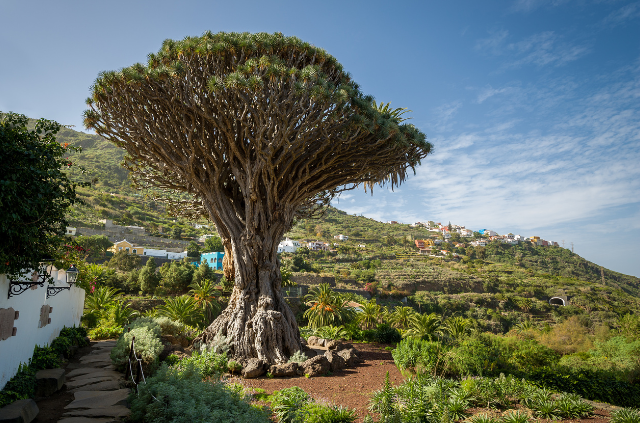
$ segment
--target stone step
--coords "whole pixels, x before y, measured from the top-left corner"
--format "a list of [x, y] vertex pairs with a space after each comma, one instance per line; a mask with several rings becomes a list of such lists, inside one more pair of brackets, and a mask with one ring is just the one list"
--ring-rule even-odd
[[109, 407], [101, 408], [79, 409], [70, 411], [65, 413], [63, 417], [125, 417], [129, 415], [130, 411], [127, 407], [120, 405], [116, 405]]
[[39, 412], [36, 402], [32, 399], [25, 399], [16, 401], [4, 407], [0, 408], [0, 423], [29, 423], [35, 419]]
[[102, 354], [97, 354], [93, 355], [91, 354], [81, 357], [79, 361], [82, 363], [86, 363], [101, 362], [106, 361], [111, 362], [110, 354], [106, 353], [100, 353]]
[[61, 368], [54, 369], [47, 369], [36, 372], [36, 395], [42, 397], [51, 395], [61, 389], [65, 381], [65, 371]]
[[68, 378], [73, 382], [78, 382], [82, 380], [88, 379], [101, 378], [110, 378], [107, 380], [115, 380], [123, 378], [123, 376], [121, 373], [111, 370], [96, 369], [97, 371], [70, 377]]
[[79, 387], [71, 389], [71, 387], [69, 390], [74, 393], [78, 391], [111, 391], [116, 390], [121, 388], [120, 381], [105, 381], [97, 383], [94, 384], [86, 385]]
[[[112, 381], [116, 381], [120, 378], [118, 374], [118, 377], [112, 377], [108, 376], [102, 377], [86, 377], [78, 380], [67, 382], [67, 389], [74, 389], [79, 388], [83, 386], [90, 385], [103, 382]], [[92, 375], [87, 375], [90, 376]]]
[[64, 408], [66, 409], [79, 408], [97, 408], [101, 409], [113, 406], [126, 405], [126, 401], [130, 391], [129, 389], [118, 389], [120, 390], [108, 391], [79, 391], [74, 393], [74, 400]]
[[66, 375], [68, 378], [72, 378], [77, 376], [91, 373], [96, 372], [100, 372], [108, 370], [115, 370], [115, 367], [112, 366], [112, 368], [90, 367], [83, 367], [75, 368], [68, 372]]

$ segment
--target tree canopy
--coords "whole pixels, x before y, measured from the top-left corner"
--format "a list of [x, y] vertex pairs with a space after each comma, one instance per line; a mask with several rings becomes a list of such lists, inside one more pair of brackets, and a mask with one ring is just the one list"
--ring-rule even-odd
[[0, 273], [17, 273], [22, 269], [35, 268], [40, 260], [45, 256], [53, 257], [66, 231], [67, 222], [65, 216], [68, 207], [78, 201], [76, 194], [76, 185], [68, 179], [65, 169], [69, 168], [72, 164], [66, 156], [77, 149], [68, 145], [60, 145], [56, 140], [56, 135], [62, 126], [54, 121], [39, 119], [32, 130], [28, 129], [29, 120], [26, 116], [13, 113], [0, 113], [0, 207], [3, 211], [0, 216]]
[[398, 186], [433, 148], [421, 131], [403, 121], [402, 110], [377, 105], [372, 97], [364, 95], [338, 61], [322, 49], [283, 34], [207, 33], [200, 37], [188, 37], [181, 41], [166, 40], [158, 53], [149, 55], [147, 64], [137, 64], [120, 70], [101, 73], [92, 88], [84, 124], [127, 151], [126, 163], [137, 186], [168, 194], [175, 214], [208, 217], [216, 226], [225, 250], [225, 264], [232, 260], [235, 286], [228, 307], [201, 336], [203, 343], [220, 332], [229, 337], [232, 356], [255, 357], [271, 362], [284, 362], [301, 347], [295, 317], [282, 297], [277, 245], [296, 217], [312, 215], [339, 193], [362, 185], [368, 190], [378, 185]]

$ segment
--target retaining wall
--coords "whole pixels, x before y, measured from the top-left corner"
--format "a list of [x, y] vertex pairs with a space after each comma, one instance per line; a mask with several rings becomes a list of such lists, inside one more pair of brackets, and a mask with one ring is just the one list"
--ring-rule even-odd
[[[10, 286], [8, 276], [3, 274], [0, 277], [0, 325], [2, 333], [7, 334], [6, 328], [11, 326], [9, 315], [13, 316], [13, 312], [19, 312], [18, 320], [13, 320], [14, 336], [9, 335], [6, 339], [2, 340], [4, 336], [0, 336], [0, 390], [15, 375], [21, 363], [28, 363], [32, 356], [35, 345], [48, 346], [59, 334], [63, 327], [79, 326], [84, 307], [85, 291], [73, 285], [70, 290], [64, 290], [47, 299], [47, 283], [42, 287], [38, 286], [34, 289], [28, 289], [19, 295], [7, 299]], [[56, 281], [55, 286], [66, 286], [65, 272], [54, 270], [51, 275]]]

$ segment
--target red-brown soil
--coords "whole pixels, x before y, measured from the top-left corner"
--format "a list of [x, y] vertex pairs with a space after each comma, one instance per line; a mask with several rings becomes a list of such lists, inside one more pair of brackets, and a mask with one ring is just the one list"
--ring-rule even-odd
[[[373, 392], [382, 388], [387, 371], [391, 382], [395, 386], [402, 383], [404, 379], [395, 365], [390, 351], [384, 350], [385, 345], [373, 344], [353, 344], [365, 362], [354, 368], [346, 369], [328, 376], [308, 378], [304, 377], [280, 378], [271, 378], [263, 377], [255, 379], [232, 378], [231, 382], [239, 383], [250, 389], [263, 389], [267, 395], [277, 390], [297, 386], [301, 388], [311, 396], [316, 402], [330, 403], [350, 408], [355, 409], [360, 417], [359, 421], [368, 414], [369, 401]], [[609, 412], [601, 409], [596, 409], [593, 417], [580, 420], [568, 420], [564, 422], [604, 423], [609, 421]], [[498, 416], [502, 413], [493, 410], [483, 409], [470, 409], [471, 414], [485, 413]], [[536, 420], [542, 422], [548, 422], [545, 420]], [[563, 421], [554, 421], [553, 423], [563, 422]]]

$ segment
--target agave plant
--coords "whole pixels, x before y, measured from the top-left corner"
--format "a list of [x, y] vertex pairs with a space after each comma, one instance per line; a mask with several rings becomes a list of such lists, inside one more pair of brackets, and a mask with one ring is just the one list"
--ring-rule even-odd
[[440, 326], [441, 322], [439, 317], [434, 313], [429, 314], [414, 314], [411, 318], [411, 324], [407, 333], [408, 336], [431, 340], [440, 334]]
[[640, 423], [640, 409], [630, 408], [622, 408], [611, 413], [611, 418], [610, 423]]
[[315, 336], [322, 338], [329, 339], [337, 339], [346, 338], [347, 334], [346, 330], [341, 326], [336, 326], [330, 325], [328, 326], [324, 326], [319, 328], [314, 332]]
[[502, 423], [528, 423], [529, 421], [529, 417], [525, 412], [519, 411], [515, 410], [517, 411], [511, 411], [511, 412], [504, 415], [501, 420]]
[[557, 403], [552, 400], [544, 400], [536, 403], [530, 407], [535, 413], [537, 417], [544, 419], [553, 420], [558, 419], [562, 414], [558, 407]]
[[472, 423], [498, 423], [499, 421], [497, 418], [490, 416], [486, 414], [479, 414], [472, 417], [471, 420]]
[[157, 307], [157, 315], [163, 317], [167, 317], [173, 320], [178, 321], [184, 324], [193, 326], [198, 325], [202, 325], [203, 321], [203, 314], [196, 301], [193, 297], [187, 295], [183, 295], [178, 297], [168, 298], [165, 300], [165, 304]]

